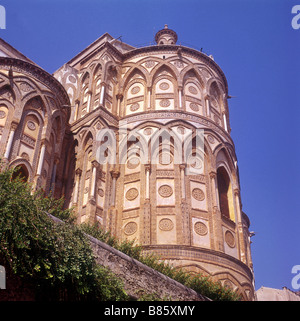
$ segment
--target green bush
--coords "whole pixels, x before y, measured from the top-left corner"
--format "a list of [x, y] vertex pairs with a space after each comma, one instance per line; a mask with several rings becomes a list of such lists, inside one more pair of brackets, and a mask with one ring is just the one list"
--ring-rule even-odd
[[[12, 179], [13, 171], [7, 169], [0, 172], [0, 255], [5, 264], [17, 275], [33, 284], [37, 291], [37, 297], [44, 300], [126, 300], [127, 296], [123, 288], [122, 282], [107, 269], [97, 265], [88, 241], [80, 227], [72, 223], [72, 216], [70, 210], [62, 210], [62, 200], [44, 197], [42, 192], [32, 192], [29, 184], [23, 182], [20, 178]], [[47, 213], [66, 220], [65, 224], [55, 223]]]

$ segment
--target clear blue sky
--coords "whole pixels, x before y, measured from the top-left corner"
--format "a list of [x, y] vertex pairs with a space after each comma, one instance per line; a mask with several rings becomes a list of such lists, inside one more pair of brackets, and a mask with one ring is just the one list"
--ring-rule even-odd
[[285, 286], [291, 288], [292, 266], [300, 263], [299, 237], [300, 223], [300, 170], [299, 134], [300, 112], [300, 71], [300, 30], [293, 30], [291, 26], [291, 10], [293, 5], [300, 4], [300, 0], [155, 0], [6, 0], [2, 0], [0, 4], [5, 6], [7, 15], [7, 30], [0, 30], [0, 36], [47, 71], [52, 73], [104, 33], [107, 32], [116, 37], [122, 36], [123, 41], [132, 45], [146, 45], [152, 42], [156, 31], [163, 28], [166, 23], [178, 33], [179, 42], [213, 55], [216, 61], [223, 70], [229, 83], [229, 94], [236, 97], [229, 101], [232, 136], [235, 142], [241, 181], [243, 209], [251, 220], [250, 230], [257, 233], [252, 239], [252, 252], [257, 289], [262, 286], [278, 288]]

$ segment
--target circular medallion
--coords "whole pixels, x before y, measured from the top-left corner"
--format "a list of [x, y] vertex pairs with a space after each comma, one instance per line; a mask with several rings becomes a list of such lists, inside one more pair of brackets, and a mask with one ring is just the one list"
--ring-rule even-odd
[[164, 218], [159, 221], [159, 229], [163, 231], [169, 231], [173, 229], [174, 228], [174, 224], [171, 219]]
[[147, 60], [145, 64], [146, 68], [150, 68], [154, 67], [155, 63], [154, 61], [150, 60], [148, 62]]
[[189, 90], [190, 93], [194, 95], [198, 94], [198, 90], [194, 87], [193, 86], [189, 86], [188, 90]]
[[84, 194], [87, 194], [89, 190], [89, 188], [87, 187], [85, 187], [84, 192]]
[[214, 144], [215, 142], [215, 140], [213, 136], [212, 135], [208, 135], [207, 138], [209, 142], [209, 143]]
[[71, 74], [68, 78], [69, 81], [74, 84], [75, 82], [76, 84], [76, 78], [72, 75]]
[[225, 233], [225, 241], [229, 247], [234, 248], [235, 246], [235, 238], [233, 234], [233, 233], [228, 230]]
[[170, 100], [166, 99], [162, 99], [159, 104], [160, 104], [160, 106], [165, 108], [170, 106], [171, 103]]
[[214, 108], [217, 108], [218, 107], [218, 103], [215, 97], [212, 97], [211, 99], [211, 103]]
[[199, 235], [203, 236], [207, 234], [208, 233], [208, 229], [206, 225], [207, 224], [205, 224], [201, 222], [196, 222], [194, 226], [194, 231]]
[[196, 169], [200, 169], [202, 166], [202, 160], [198, 158], [193, 156], [191, 163], [191, 167], [192, 167]]
[[131, 89], [131, 94], [135, 94], [139, 93], [140, 89], [140, 87], [136, 86]]
[[171, 163], [173, 160], [173, 158], [171, 154], [164, 152], [160, 154], [159, 157], [159, 163], [162, 165], [167, 165], [171, 164]]
[[167, 185], [163, 185], [159, 187], [158, 192], [161, 197], [166, 198], [170, 197], [173, 193], [173, 190], [171, 186]]
[[131, 188], [126, 192], [125, 196], [128, 201], [132, 201], [138, 197], [139, 193], [137, 189], [135, 188]]
[[137, 157], [133, 157], [129, 159], [127, 163], [127, 168], [129, 169], [133, 169], [137, 168], [140, 163], [140, 159]]
[[152, 134], [153, 130], [153, 129], [149, 127], [150, 128], [145, 128], [143, 132], [144, 134], [148, 136]]
[[0, 119], [2, 119], [6, 117], [6, 112], [2, 110], [0, 110]]
[[198, 112], [200, 109], [199, 105], [195, 103], [192, 103], [191, 102], [190, 107], [193, 111]]
[[105, 108], [111, 109], [111, 103], [110, 102], [106, 102], [105, 106], [107, 107]]
[[124, 232], [126, 235], [130, 235], [134, 234], [137, 230], [137, 223], [133, 222], [130, 222], [126, 224], [124, 228]]
[[140, 107], [141, 106], [137, 103], [135, 103], [130, 106], [130, 111], [134, 112], [135, 111], [139, 109]]
[[192, 194], [193, 198], [199, 201], [203, 201], [205, 199], [205, 195], [203, 191], [199, 188], [195, 188], [192, 190]]
[[20, 89], [24, 92], [28, 92], [32, 90], [33, 89], [29, 84], [24, 82], [25, 83], [21, 83], [20, 85]]
[[36, 128], [36, 126], [34, 122], [32, 121], [28, 121], [27, 124], [28, 129], [31, 129], [29, 130], [34, 131]]
[[184, 64], [180, 61], [179, 62], [178, 60], [174, 62], [174, 65], [179, 68], [183, 68]]
[[104, 195], [104, 190], [101, 188], [99, 188], [98, 191], [98, 195], [101, 197], [105, 196]]
[[215, 116], [213, 117], [215, 122], [218, 124], [219, 124], [220, 120], [218, 116], [217, 115], [213, 115]]
[[28, 154], [25, 152], [24, 151], [21, 155], [21, 157], [28, 161], [30, 160], [28, 159], [30, 159]]
[[186, 134], [185, 133], [185, 128], [182, 126], [178, 126], [177, 128], [177, 132], [182, 135]]
[[162, 90], [166, 90], [170, 88], [168, 87], [170, 87], [168, 83], [165, 82], [161, 82], [163, 83], [160, 83], [159, 88]]

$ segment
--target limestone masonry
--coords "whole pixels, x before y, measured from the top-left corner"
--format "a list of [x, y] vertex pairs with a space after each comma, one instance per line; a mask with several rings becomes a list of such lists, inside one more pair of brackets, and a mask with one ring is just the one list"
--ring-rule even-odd
[[19, 173], [36, 188], [41, 188], [47, 193], [53, 193], [55, 197], [65, 196], [65, 207], [73, 207], [77, 214], [78, 223], [97, 222], [120, 239], [134, 240], [143, 246], [145, 251], [155, 252], [175, 266], [182, 267], [193, 273], [204, 273], [239, 293], [246, 300], [254, 300], [254, 280], [250, 246], [249, 219], [242, 210], [238, 169], [234, 144], [231, 138], [228, 104], [228, 85], [224, 74], [212, 57], [189, 47], [177, 45], [177, 33], [166, 26], [155, 35], [156, 45], [139, 48], [132, 47], [106, 33], [51, 75], [4, 41], [0, 39], [0, 154], [9, 167], [17, 167]]

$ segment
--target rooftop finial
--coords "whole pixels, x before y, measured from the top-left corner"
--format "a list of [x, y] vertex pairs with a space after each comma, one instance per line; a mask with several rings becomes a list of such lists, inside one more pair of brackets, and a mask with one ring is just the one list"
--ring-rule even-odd
[[166, 23], [164, 27], [166, 29], [168, 29], [168, 25]]

